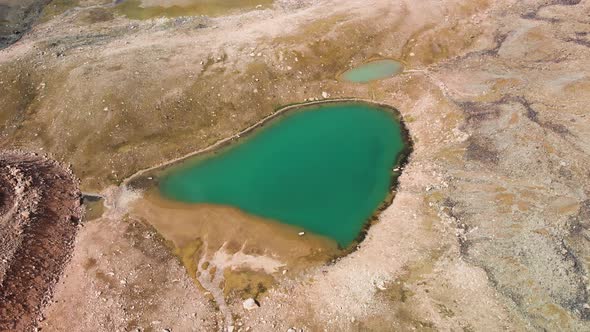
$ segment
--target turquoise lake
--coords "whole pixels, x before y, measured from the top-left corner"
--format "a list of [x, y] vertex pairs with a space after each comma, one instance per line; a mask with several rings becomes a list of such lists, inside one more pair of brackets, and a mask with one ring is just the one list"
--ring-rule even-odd
[[393, 76], [402, 72], [403, 70], [403, 66], [400, 62], [390, 59], [382, 59], [368, 62], [344, 72], [341, 77], [345, 80], [357, 83], [364, 83]]
[[332, 103], [312, 106], [283, 115], [236, 142], [211, 154], [194, 157], [168, 169], [159, 179], [159, 192], [164, 198], [187, 203], [204, 203], [234, 206], [248, 213], [303, 228], [304, 230], [331, 238], [342, 247], [347, 247], [358, 237], [365, 224], [388, 195], [393, 174], [392, 170], [405, 146], [400, 124], [393, 113], [389, 110], [365, 103]]

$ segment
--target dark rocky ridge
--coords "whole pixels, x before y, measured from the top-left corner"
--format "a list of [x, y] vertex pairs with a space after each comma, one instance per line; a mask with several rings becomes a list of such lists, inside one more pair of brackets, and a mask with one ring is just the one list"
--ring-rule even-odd
[[82, 212], [78, 181], [70, 171], [52, 160], [32, 154], [16, 152], [0, 152], [0, 241], [0, 331], [28, 331], [36, 326], [42, 310], [70, 257]]
[[0, 0], [0, 49], [7, 47], [17, 41], [29, 30], [41, 13], [43, 9], [52, 0]]

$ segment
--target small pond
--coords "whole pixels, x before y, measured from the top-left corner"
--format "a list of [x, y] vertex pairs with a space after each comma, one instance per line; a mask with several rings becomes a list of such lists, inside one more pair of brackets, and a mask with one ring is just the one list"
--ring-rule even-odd
[[390, 59], [382, 59], [368, 62], [348, 70], [340, 75], [341, 78], [347, 81], [358, 83], [364, 83], [389, 77], [399, 74], [403, 71], [403, 66], [400, 62]]

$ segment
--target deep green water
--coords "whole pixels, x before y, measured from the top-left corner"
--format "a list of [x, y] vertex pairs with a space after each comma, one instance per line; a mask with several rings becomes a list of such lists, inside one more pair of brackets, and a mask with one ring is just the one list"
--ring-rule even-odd
[[364, 224], [384, 200], [390, 189], [392, 169], [404, 147], [400, 125], [392, 113], [372, 105], [357, 103], [341, 103], [314, 106], [283, 116], [235, 144], [206, 157], [196, 157], [166, 171], [160, 180], [159, 190], [164, 197], [182, 202], [219, 204], [237, 207], [249, 213], [300, 227], [306, 230], [332, 238], [344, 248], [357, 238]]
[[362, 83], [385, 78], [401, 73], [403, 70], [403, 65], [395, 60], [387, 59], [382, 59], [369, 62], [366, 63], [351, 69], [343, 73], [342, 76], [345, 80], [358, 83]]

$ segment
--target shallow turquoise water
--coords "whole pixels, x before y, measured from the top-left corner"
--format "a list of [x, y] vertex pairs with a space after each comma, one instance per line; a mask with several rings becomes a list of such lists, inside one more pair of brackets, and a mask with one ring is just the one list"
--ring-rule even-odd
[[239, 143], [205, 157], [196, 157], [168, 170], [160, 180], [159, 189], [161, 194], [168, 199], [192, 203], [206, 203], [235, 206], [249, 213], [300, 227], [308, 231], [332, 238], [344, 248], [357, 238], [364, 224], [384, 200], [390, 189], [392, 169], [404, 147], [400, 125], [392, 113], [372, 105], [357, 103], [341, 103], [310, 107], [287, 115], [257, 130]]
[[381, 79], [395, 75], [403, 71], [403, 65], [395, 60], [387, 59], [377, 60], [366, 63], [351, 69], [342, 74], [342, 78], [348, 81], [360, 83], [369, 82], [369, 81]]

